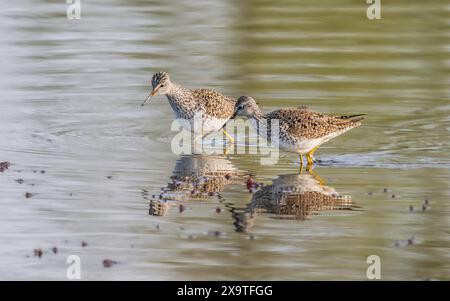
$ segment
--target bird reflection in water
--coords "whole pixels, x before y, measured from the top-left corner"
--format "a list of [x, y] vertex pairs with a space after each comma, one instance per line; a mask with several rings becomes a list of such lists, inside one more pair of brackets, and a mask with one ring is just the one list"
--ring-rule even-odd
[[341, 210], [352, 210], [356, 208], [349, 195], [339, 195], [334, 188], [325, 185], [323, 180], [311, 171], [306, 173], [282, 175], [272, 181], [272, 184], [264, 186], [253, 194], [252, 200], [244, 209], [230, 208], [233, 216], [235, 228], [237, 232], [248, 232], [253, 226], [257, 215], [262, 212], [273, 214], [275, 218], [304, 220], [311, 215], [317, 215], [320, 211]]
[[169, 182], [158, 194], [149, 195], [148, 191], [143, 190], [143, 197], [149, 201], [149, 215], [161, 216], [166, 215], [172, 205], [180, 205], [180, 211], [183, 202], [195, 200], [200, 201], [206, 201], [215, 197], [221, 198], [220, 193], [227, 185], [241, 181], [243, 178], [231, 162], [223, 156], [187, 155], [177, 160], [176, 164]]

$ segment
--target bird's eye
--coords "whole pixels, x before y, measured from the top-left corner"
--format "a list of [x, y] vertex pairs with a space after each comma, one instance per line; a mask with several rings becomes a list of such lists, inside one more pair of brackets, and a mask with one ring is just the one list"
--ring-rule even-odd
[[243, 106], [237, 106], [239, 107], [236, 109], [241, 110], [243, 109]]
[[164, 84], [161, 84], [160, 87], [164, 87]]

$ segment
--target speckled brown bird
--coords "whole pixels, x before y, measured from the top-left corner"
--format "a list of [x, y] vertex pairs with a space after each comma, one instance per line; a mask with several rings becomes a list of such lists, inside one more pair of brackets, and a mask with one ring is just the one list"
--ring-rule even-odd
[[[181, 124], [190, 132], [192, 128], [198, 134], [205, 136], [216, 131], [221, 130], [232, 140], [234, 139], [225, 132], [222, 128], [233, 113], [236, 100], [233, 98], [227, 97], [220, 93], [209, 89], [188, 89], [171, 81], [169, 75], [165, 72], [159, 72], [153, 75], [152, 82], [152, 91], [142, 105], [143, 106], [149, 101], [152, 96], [161, 95], [166, 95], [175, 115], [175, 119], [182, 119], [187, 120], [190, 122]], [[192, 124], [195, 115], [200, 113], [202, 114], [203, 127], [197, 127]]]
[[303, 106], [296, 108], [288, 108], [276, 110], [267, 114], [262, 112], [254, 99], [248, 96], [241, 96], [235, 104], [235, 113], [229, 118], [234, 118], [238, 116], [249, 118], [253, 121], [252, 123], [256, 128], [261, 129], [267, 127], [270, 137], [270, 126], [264, 126], [270, 124], [271, 120], [278, 120], [279, 124], [279, 145], [282, 149], [299, 154], [301, 165], [303, 162], [303, 155], [306, 154], [307, 160], [309, 166], [313, 164], [313, 155], [319, 146], [333, 138], [350, 130], [361, 125], [360, 121], [363, 119], [362, 114], [345, 116], [330, 116], [314, 112]]

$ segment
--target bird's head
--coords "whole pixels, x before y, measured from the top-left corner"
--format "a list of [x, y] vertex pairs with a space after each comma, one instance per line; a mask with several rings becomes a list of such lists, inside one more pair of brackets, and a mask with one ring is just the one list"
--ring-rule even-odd
[[151, 83], [152, 85], [152, 90], [150, 94], [147, 98], [143, 103], [142, 106], [146, 104], [150, 99], [153, 96], [160, 95], [164, 95], [170, 92], [170, 88], [171, 84], [169, 76], [166, 72], [158, 72], [153, 75]]
[[258, 115], [260, 114], [260, 110], [256, 102], [252, 97], [248, 96], [242, 96], [240, 97], [239, 97], [235, 105], [234, 113], [233, 114], [231, 118], [232, 119], [236, 117], [253, 118]]

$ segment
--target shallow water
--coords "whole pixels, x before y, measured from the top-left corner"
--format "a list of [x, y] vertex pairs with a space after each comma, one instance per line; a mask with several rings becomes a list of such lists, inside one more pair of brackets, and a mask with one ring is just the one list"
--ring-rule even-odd
[[[449, 132], [449, 6], [442, 1], [399, 1], [382, 4], [382, 20], [367, 21], [364, 1], [346, 1], [339, 7], [332, 1], [288, 1], [276, 2], [238, 1], [82, 1], [82, 20], [66, 20], [64, 1], [14, 1], [1, 10], [1, 42], [0, 161], [11, 161], [11, 166], [0, 175], [0, 279], [66, 279], [66, 257], [71, 254], [81, 256], [82, 279], [151, 279], [166, 280], [201, 279], [366, 280], [367, 257], [373, 254], [381, 257], [382, 279], [450, 279]], [[147, 95], [152, 73], [163, 69], [171, 74], [173, 80], [189, 87], [211, 87], [231, 96], [253, 95], [267, 112], [278, 107], [306, 105], [320, 112], [333, 114], [368, 113], [364, 125], [324, 145], [318, 152], [314, 174], [297, 178], [298, 163], [295, 155], [282, 152], [278, 165], [261, 166], [258, 155], [229, 155], [217, 157], [180, 157], [170, 150], [172, 113], [167, 101], [159, 96], [142, 109], [139, 105]], [[246, 189], [247, 175], [273, 189], [281, 187], [283, 196], [293, 191], [333, 191], [352, 198], [349, 204], [321, 206], [304, 194], [293, 198], [300, 213], [286, 215], [278, 207], [251, 209], [261, 198]], [[160, 215], [148, 215], [154, 194], [172, 200]], [[213, 179], [207, 189], [190, 189], [191, 178], [181, 181], [186, 187], [173, 186], [173, 178], [187, 175], [200, 183]], [[119, 263], [104, 269], [102, 262], [107, 257]], [[35, 248], [43, 249], [42, 259], [32, 256]], [[53, 254], [51, 248], [56, 246], [59, 253]]]

